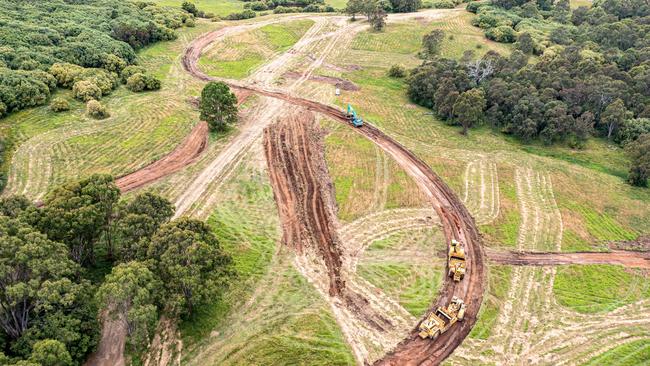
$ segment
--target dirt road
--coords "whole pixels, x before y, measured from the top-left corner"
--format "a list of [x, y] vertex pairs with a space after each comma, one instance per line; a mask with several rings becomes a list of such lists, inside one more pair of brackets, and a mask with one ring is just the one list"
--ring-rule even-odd
[[623, 265], [629, 267], [650, 269], [650, 252], [641, 252], [617, 250], [610, 252], [585, 252], [563, 253], [523, 252], [500, 251], [492, 249], [486, 249], [486, 253], [489, 260], [499, 264], [535, 266], [548, 266], [574, 264], [614, 264]]

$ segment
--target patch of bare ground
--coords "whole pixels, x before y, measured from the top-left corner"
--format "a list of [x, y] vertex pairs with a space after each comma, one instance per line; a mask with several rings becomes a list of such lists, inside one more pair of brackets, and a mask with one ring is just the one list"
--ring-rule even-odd
[[124, 352], [127, 333], [127, 326], [124, 314], [113, 319], [104, 312], [101, 317], [103, 321], [102, 322], [101, 340], [96, 351], [94, 351], [83, 366], [125, 366], [125, 361]]
[[[351, 81], [340, 78], [327, 76], [316, 75], [312, 75], [308, 80], [317, 82], [324, 83], [335, 86], [343, 90], [350, 91], [354, 91], [359, 90], [359, 87]], [[282, 76], [289, 79], [297, 79], [301, 77], [300, 73], [290, 71], [283, 74]]]
[[163, 315], [159, 321], [153, 340], [150, 345], [144, 362], [144, 366], [172, 365], [177, 366], [181, 366], [181, 359], [182, 343], [180, 340], [180, 334], [178, 330], [176, 321]]

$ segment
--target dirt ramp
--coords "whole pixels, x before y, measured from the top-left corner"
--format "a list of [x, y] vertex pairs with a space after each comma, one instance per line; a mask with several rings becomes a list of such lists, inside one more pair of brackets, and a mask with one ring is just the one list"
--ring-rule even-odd
[[341, 272], [342, 262], [341, 244], [334, 226], [336, 220], [333, 188], [329, 178], [323, 153], [323, 131], [317, 125], [313, 114], [309, 112], [295, 112], [278, 121], [264, 131], [264, 145], [271, 181], [283, 228], [283, 242], [301, 254], [308, 246], [317, 251], [325, 263], [329, 279], [329, 296], [339, 296], [344, 288], [344, 283]]

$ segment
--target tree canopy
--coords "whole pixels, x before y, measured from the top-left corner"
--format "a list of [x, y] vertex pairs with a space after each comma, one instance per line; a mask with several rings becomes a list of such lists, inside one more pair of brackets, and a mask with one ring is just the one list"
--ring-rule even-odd
[[216, 131], [224, 131], [229, 124], [234, 124], [237, 120], [237, 97], [231, 92], [229, 86], [222, 82], [209, 82], [204, 87], [201, 94], [200, 109], [200, 118], [208, 123], [211, 130]]

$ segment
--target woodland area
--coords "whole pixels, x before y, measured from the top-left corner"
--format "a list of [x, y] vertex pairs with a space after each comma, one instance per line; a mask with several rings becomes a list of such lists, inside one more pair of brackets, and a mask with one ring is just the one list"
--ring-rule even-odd
[[492, 51], [477, 60], [469, 50], [460, 62], [437, 57], [436, 52], [423, 52], [427, 59], [410, 73], [408, 95], [414, 102], [433, 109], [442, 118], [452, 124], [462, 125], [464, 134], [474, 125], [486, 124], [507, 134], [511, 134], [526, 142], [539, 139], [546, 144], [563, 143], [579, 149], [590, 136], [601, 136], [627, 147], [632, 157], [629, 180], [632, 184], [645, 186], [650, 172], [648, 158], [650, 147], [641, 136], [650, 133], [650, 5], [641, 0], [627, 2], [609, 1], [595, 2], [591, 8], [579, 7], [571, 11], [567, 0], [552, 3], [543, 1], [533, 2], [495, 0], [491, 3], [469, 3], [468, 10], [478, 13], [472, 24], [485, 29], [485, 36], [499, 42], [514, 43], [515, 50], [507, 59]]
[[[120, 192], [110, 176], [97, 175], [56, 188], [46, 198], [39, 208], [22, 196], [10, 196], [0, 200], [0, 235], [3, 239], [0, 250], [0, 365], [77, 365], [82, 363], [97, 344], [101, 326], [98, 321], [123, 316], [127, 319], [128, 347], [135, 357], [146, 348], [160, 313], [172, 318], [191, 314], [195, 306], [218, 297], [231, 273], [229, 256], [223, 253], [217, 238], [204, 222], [186, 218], [170, 221], [175, 207], [167, 200], [151, 193], [143, 193], [130, 200], [120, 200]], [[46, 360], [58, 360], [55, 364]]]

